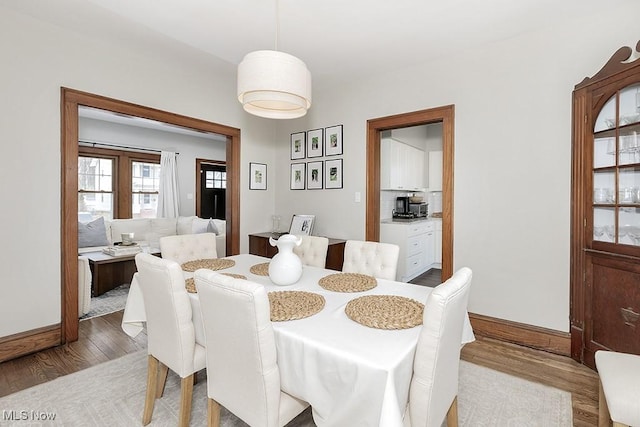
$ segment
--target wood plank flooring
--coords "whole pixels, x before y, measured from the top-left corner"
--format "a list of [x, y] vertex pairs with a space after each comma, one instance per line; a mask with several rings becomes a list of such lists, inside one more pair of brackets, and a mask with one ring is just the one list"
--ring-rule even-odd
[[[76, 342], [12, 360], [0, 364], [0, 397], [52, 380], [60, 376], [81, 370], [125, 355], [146, 348], [146, 334], [143, 332], [134, 339], [127, 336], [121, 329], [122, 311], [80, 322], [80, 339]], [[532, 381], [555, 387], [572, 393], [574, 427], [597, 426], [598, 392], [598, 377], [595, 372], [569, 358], [508, 343], [477, 337], [476, 341], [465, 346], [462, 351], [462, 359], [480, 365]]]
[[441, 276], [441, 269], [431, 269], [423, 273], [410, 281], [409, 283], [421, 285], [431, 287], [437, 286], [442, 283]]

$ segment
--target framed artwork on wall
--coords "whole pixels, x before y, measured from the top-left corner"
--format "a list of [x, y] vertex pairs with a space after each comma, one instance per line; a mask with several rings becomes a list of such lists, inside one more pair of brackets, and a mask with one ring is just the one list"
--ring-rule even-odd
[[314, 224], [315, 219], [315, 215], [302, 215], [294, 214], [292, 218], [289, 234], [298, 235], [311, 235]]
[[318, 129], [314, 130], [307, 131], [307, 158], [322, 157], [323, 153], [323, 129]]
[[250, 180], [249, 189], [254, 190], [267, 190], [267, 165], [259, 163], [250, 163]]
[[343, 188], [343, 170], [342, 168], [343, 164], [342, 159], [338, 159], [334, 160], [329, 160], [325, 161], [325, 189], [336, 189]]
[[343, 125], [337, 125], [335, 126], [325, 128], [325, 155], [327, 156], [338, 155], [343, 154]]
[[305, 159], [305, 140], [306, 132], [299, 132], [297, 133], [291, 133], [291, 160], [301, 159]]
[[307, 189], [323, 189], [323, 161], [318, 161], [316, 162], [308, 162], [306, 167], [307, 171]]
[[291, 165], [290, 188], [292, 190], [305, 190], [305, 163], [293, 163]]

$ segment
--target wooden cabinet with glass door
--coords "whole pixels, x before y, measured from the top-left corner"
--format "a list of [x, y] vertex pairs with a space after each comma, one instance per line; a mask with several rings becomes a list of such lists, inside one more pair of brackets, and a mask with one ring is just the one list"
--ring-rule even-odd
[[632, 49], [624, 48], [617, 52], [597, 74], [577, 85], [573, 95], [572, 237], [571, 246], [571, 334], [573, 358], [593, 367], [595, 351], [605, 349], [640, 354], [640, 59], [626, 63]]

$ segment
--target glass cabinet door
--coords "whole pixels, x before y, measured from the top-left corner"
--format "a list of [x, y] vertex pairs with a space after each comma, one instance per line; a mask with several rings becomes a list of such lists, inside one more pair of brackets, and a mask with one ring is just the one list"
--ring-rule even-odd
[[594, 125], [593, 154], [592, 208], [593, 212], [593, 241], [633, 246], [640, 246], [640, 84], [635, 84], [626, 87], [618, 92], [606, 102], [600, 111]]

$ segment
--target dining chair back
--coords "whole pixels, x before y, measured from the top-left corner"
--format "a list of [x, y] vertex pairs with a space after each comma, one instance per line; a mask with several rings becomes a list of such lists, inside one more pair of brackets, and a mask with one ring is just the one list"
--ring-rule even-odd
[[345, 245], [344, 257], [342, 272], [367, 274], [382, 279], [395, 280], [399, 253], [399, 246], [394, 244], [364, 241], [348, 240]]
[[424, 308], [423, 325], [419, 336], [414, 360], [413, 375], [410, 386], [409, 404], [405, 416], [405, 426], [418, 427], [440, 427], [446, 417], [448, 427], [457, 426], [457, 402], [460, 355], [463, 326], [466, 315], [472, 272], [469, 268], [463, 267], [454, 273], [452, 277], [438, 286], [429, 294]]
[[217, 258], [216, 241], [216, 235], [213, 233], [200, 233], [196, 234], [174, 235], [160, 238], [160, 247], [162, 258], [175, 261], [180, 264], [190, 261], [201, 259], [210, 259]]
[[274, 330], [271, 324], [269, 299], [263, 285], [219, 274], [209, 270], [196, 270], [194, 277], [201, 306], [207, 352], [208, 426], [219, 426], [220, 404], [252, 427], [282, 427], [304, 410], [309, 404], [281, 391]]
[[328, 248], [328, 238], [316, 236], [301, 236], [303, 242], [298, 246], [294, 247], [293, 252], [299, 256], [303, 264], [316, 267], [325, 268]]
[[192, 310], [185, 284], [183, 273], [179, 265], [174, 261], [164, 259], [145, 253], [140, 253], [135, 256], [136, 267], [138, 271], [137, 276], [145, 307], [147, 327], [148, 367], [146, 397], [143, 418], [143, 425], [147, 425], [151, 420], [155, 399], [162, 396], [169, 368], [181, 378], [181, 394], [179, 426], [189, 425], [194, 377], [196, 372], [206, 367], [205, 348], [195, 342], [195, 330], [192, 319]]
[[88, 257], [84, 256], [78, 256], [78, 316], [80, 317], [86, 314], [90, 311], [91, 301], [91, 288], [92, 274]]
[[600, 380], [599, 395], [599, 426], [609, 426], [612, 420], [614, 427], [631, 426], [640, 426], [640, 355], [619, 352], [599, 350], [595, 354], [595, 361]]

